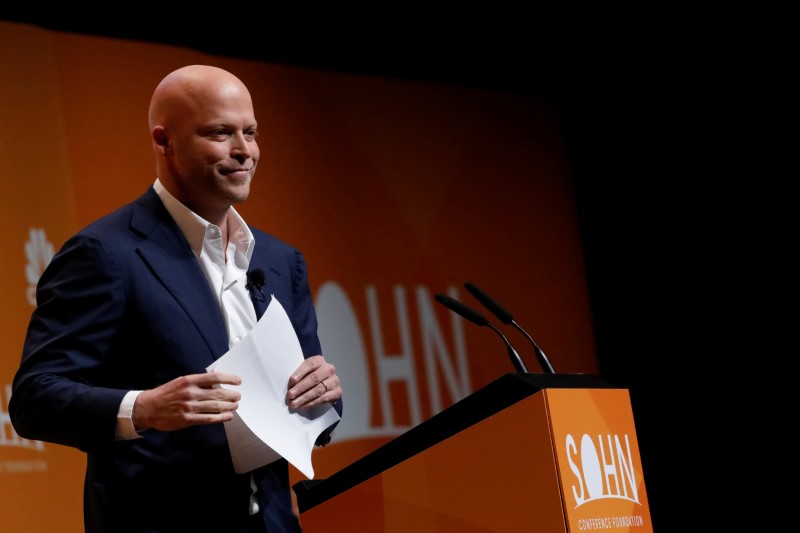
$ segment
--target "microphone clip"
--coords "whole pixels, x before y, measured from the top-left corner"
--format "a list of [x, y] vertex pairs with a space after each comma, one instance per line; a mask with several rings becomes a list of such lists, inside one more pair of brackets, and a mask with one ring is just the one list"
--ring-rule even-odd
[[253, 298], [261, 302], [266, 302], [267, 300], [262, 288], [265, 284], [265, 276], [263, 270], [259, 268], [257, 268], [252, 271], [247, 273], [247, 282], [245, 286], [250, 292]]

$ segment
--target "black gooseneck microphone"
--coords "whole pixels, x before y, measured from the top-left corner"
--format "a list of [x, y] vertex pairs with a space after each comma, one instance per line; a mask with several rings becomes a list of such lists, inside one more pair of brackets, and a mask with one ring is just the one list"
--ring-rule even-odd
[[554, 374], [555, 372], [553, 368], [545, 354], [531, 336], [520, 326], [514, 320], [512, 315], [489, 296], [472, 283], [466, 282], [464, 286], [475, 298], [505, 324], [510, 324], [524, 334], [533, 346], [538, 361], [544, 372]]
[[[264, 271], [260, 268], [256, 268], [247, 273], [247, 282], [245, 287], [252, 292], [253, 297], [262, 302], [266, 302], [266, 297], [262, 289], [266, 281]], [[259, 293], [253, 292], [255, 288]]]
[[464, 305], [458, 301], [448, 296], [436, 293], [435, 300], [457, 314], [479, 326], [488, 326], [496, 332], [503, 340], [507, 348], [509, 356], [514, 366], [518, 372], [527, 373], [528, 371], [524, 363], [519, 355], [509, 342], [503, 333], [493, 325], [480, 313]]

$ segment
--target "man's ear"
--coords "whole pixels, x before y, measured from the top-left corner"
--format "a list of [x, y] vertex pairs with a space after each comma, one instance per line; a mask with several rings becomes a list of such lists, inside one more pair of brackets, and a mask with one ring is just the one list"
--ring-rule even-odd
[[165, 152], [167, 152], [169, 148], [169, 138], [165, 129], [161, 126], [155, 126], [152, 131], [152, 136], [154, 143], [158, 146]]

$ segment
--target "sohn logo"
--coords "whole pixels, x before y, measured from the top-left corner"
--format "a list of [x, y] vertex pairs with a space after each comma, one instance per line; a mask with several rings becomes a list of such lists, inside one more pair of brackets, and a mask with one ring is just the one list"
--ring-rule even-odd
[[628, 435], [598, 435], [593, 439], [588, 433], [581, 436], [579, 445], [571, 434], [566, 434], [565, 446], [570, 469], [577, 480], [570, 486], [575, 502], [575, 508], [592, 501], [604, 499], [622, 499], [640, 504], [636, 477], [630, 443]]

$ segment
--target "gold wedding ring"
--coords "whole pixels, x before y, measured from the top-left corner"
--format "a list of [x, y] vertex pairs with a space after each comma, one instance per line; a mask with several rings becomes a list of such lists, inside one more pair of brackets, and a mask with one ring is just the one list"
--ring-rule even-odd
[[329, 390], [324, 380], [321, 382], [325, 388], [325, 392], [326, 394]]

